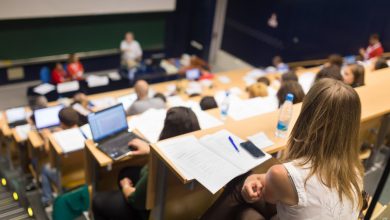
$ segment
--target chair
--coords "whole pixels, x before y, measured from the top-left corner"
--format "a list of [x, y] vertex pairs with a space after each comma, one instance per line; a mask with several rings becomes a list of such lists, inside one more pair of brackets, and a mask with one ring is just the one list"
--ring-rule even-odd
[[49, 83], [51, 82], [50, 69], [46, 66], [45, 66], [41, 68], [40, 71], [40, 79], [42, 82], [43, 83]]

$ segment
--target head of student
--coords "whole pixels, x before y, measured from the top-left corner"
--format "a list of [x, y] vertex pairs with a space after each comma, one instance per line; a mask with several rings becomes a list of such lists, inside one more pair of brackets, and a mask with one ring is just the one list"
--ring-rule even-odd
[[341, 73], [341, 68], [335, 65], [331, 65], [323, 68], [318, 72], [316, 76], [315, 81], [317, 81], [324, 78], [331, 78], [333, 79], [342, 81], [343, 79]]
[[387, 68], [389, 67], [385, 58], [381, 57], [380, 58], [379, 57], [375, 63], [374, 69], [377, 70]]
[[71, 53], [73, 54], [69, 54], [68, 62], [71, 63], [75, 63], [79, 61], [79, 58], [76, 53]]
[[32, 109], [39, 109], [48, 107], [48, 101], [46, 97], [41, 95], [39, 96], [35, 96], [30, 99], [29, 100], [29, 104]]
[[259, 77], [257, 80], [258, 83], [263, 83], [268, 86], [270, 86], [270, 82], [271, 83], [269, 79], [268, 78], [263, 76], [264, 77]]
[[60, 127], [63, 129], [67, 129], [72, 128], [77, 126], [79, 122], [79, 114], [71, 107], [66, 107], [62, 109], [61, 109], [59, 113]]
[[300, 84], [296, 81], [288, 81], [284, 83], [283, 83], [279, 89], [277, 93], [278, 102], [280, 107], [284, 102], [288, 93], [290, 93], [294, 95], [293, 104], [299, 103], [302, 102], [305, 96], [305, 94]]
[[331, 65], [329, 66], [333, 65], [338, 66], [340, 69], [342, 66], [344, 61], [342, 56], [338, 54], [331, 54], [328, 58], [328, 65]]
[[202, 110], [206, 110], [216, 108], [218, 107], [218, 105], [214, 97], [212, 96], [206, 96], [202, 98], [200, 102], [200, 106]]
[[168, 110], [166, 116], [164, 123], [164, 126], [159, 139], [161, 140], [188, 133], [195, 131], [200, 130], [200, 126], [197, 118], [195, 114], [190, 108], [182, 107], [173, 107]]
[[298, 82], [298, 77], [296, 73], [294, 72], [296, 71], [289, 71], [285, 73], [281, 76], [281, 83], [283, 84], [285, 82], [290, 81], [294, 81]]
[[282, 57], [280, 56], [274, 56], [272, 60], [273, 66], [277, 67], [279, 64], [283, 63]]
[[359, 197], [359, 203], [354, 205], [361, 207], [362, 202], [361, 193], [363, 169], [359, 158], [358, 137], [360, 125], [361, 107], [359, 96], [353, 88], [338, 80], [330, 79], [321, 79], [312, 86], [305, 98], [302, 105], [301, 111], [289, 137], [286, 158], [287, 161], [296, 160], [300, 161], [301, 165], [310, 164], [309, 178], [315, 174], [323, 184], [336, 191], [341, 199], [355, 201]]
[[125, 40], [129, 43], [131, 43], [134, 39], [134, 34], [131, 32], [127, 32], [125, 35]]
[[379, 35], [375, 33], [375, 34], [370, 35], [369, 40], [369, 44], [372, 45], [373, 45], [379, 42], [380, 40]]
[[157, 98], [161, 99], [165, 104], [167, 101], [167, 99], [163, 93], [157, 92], [159, 93], [157, 93], [152, 97]]
[[137, 93], [138, 100], [146, 99], [148, 97], [149, 87], [148, 83], [144, 80], [139, 80], [135, 83], [134, 87], [136, 95]]
[[343, 79], [346, 84], [350, 85], [354, 88], [356, 87], [363, 86], [364, 84], [364, 78], [365, 70], [363, 66], [358, 64], [351, 64], [346, 67], [344, 71]]
[[261, 83], [256, 83], [251, 85], [247, 88], [248, 94], [250, 98], [260, 97], [264, 97], [268, 96], [268, 94], [267, 85], [263, 83], [259, 82]]
[[55, 65], [55, 69], [59, 70], [63, 70], [63, 65], [59, 62], [58, 61]]

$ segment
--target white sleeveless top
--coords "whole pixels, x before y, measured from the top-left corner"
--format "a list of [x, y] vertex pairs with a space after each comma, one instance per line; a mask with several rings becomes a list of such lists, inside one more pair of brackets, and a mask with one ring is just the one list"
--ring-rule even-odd
[[348, 220], [354, 220], [358, 219], [359, 211], [357, 208], [357, 202], [355, 202], [355, 209], [352, 205], [351, 201], [344, 197], [342, 203], [340, 200], [337, 191], [331, 189], [322, 184], [322, 183], [315, 174], [309, 178], [305, 186], [305, 180], [310, 171], [308, 164], [303, 167], [298, 166], [294, 161], [283, 164], [290, 176], [295, 186], [299, 201], [297, 205], [291, 206], [280, 203], [277, 203], [277, 215], [280, 220]]

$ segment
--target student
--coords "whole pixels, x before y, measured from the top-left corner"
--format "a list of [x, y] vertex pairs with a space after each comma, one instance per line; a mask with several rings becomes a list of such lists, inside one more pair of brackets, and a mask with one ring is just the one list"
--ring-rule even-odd
[[281, 78], [281, 84], [283, 84], [285, 82], [290, 81], [294, 81], [298, 82], [298, 77], [296, 73], [294, 72], [296, 71], [288, 71], [288, 72], [282, 75]]
[[140, 81], [137, 81], [134, 87], [135, 88], [135, 92], [137, 95], [137, 100], [131, 105], [127, 111], [128, 116], [129, 115], [133, 115], [140, 114], [151, 108], [160, 109], [165, 108], [165, 103], [159, 98], [150, 98], [148, 97], [149, 91], [149, 86], [147, 82], [143, 80], [138, 80]]
[[268, 92], [267, 87], [264, 83], [257, 83], [250, 85], [247, 89], [247, 91], [250, 99], [251, 98], [260, 97], [264, 97], [268, 96]]
[[369, 46], [365, 49], [361, 48], [359, 52], [361, 56], [363, 56], [365, 60], [368, 60], [375, 57], [379, 57], [383, 55], [384, 50], [380, 42], [379, 35], [377, 34], [372, 34], [369, 39]]
[[203, 97], [200, 101], [200, 107], [202, 111], [203, 109], [203, 111], [215, 108], [218, 108], [218, 105], [214, 97], [212, 96], [207, 96]]
[[[146, 200], [146, 196], [148, 172], [147, 166], [142, 168], [140, 178], [136, 183], [127, 177], [120, 180], [121, 191], [107, 192], [103, 192], [97, 193], [93, 200], [92, 208], [95, 220], [124, 219], [139, 219], [144, 220], [148, 219], [149, 211], [147, 211], [145, 206]], [[200, 130], [200, 128], [196, 115], [191, 109], [183, 107], [175, 107], [168, 110], [164, 124], [164, 127], [160, 135], [160, 140], [169, 138], [198, 130]], [[137, 139], [130, 142], [128, 145], [134, 148], [133, 155], [148, 154], [150, 150], [148, 144], [140, 140]]]
[[375, 63], [374, 70], [378, 70], [380, 69], [387, 68], [389, 67], [385, 58], [381, 57], [380, 58], [379, 57]]
[[32, 111], [32, 115], [31, 115], [29, 123], [35, 124], [34, 110], [40, 109], [48, 107], [48, 101], [46, 97], [41, 95], [40, 96], [36, 96], [29, 98], [29, 105]]
[[58, 62], [59, 63], [56, 63], [55, 67], [52, 71], [51, 76], [52, 83], [56, 85], [57, 84], [65, 82], [69, 80], [69, 79], [65, 70], [64, 69], [62, 64]]
[[258, 83], [263, 83], [268, 86], [270, 86], [271, 83], [269, 79], [268, 78], [263, 76], [264, 77], [259, 77], [257, 80]]
[[280, 56], [277, 56], [273, 57], [272, 61], [273, 65], [276, 69], [279, 72], [284, 73], [290, 70], [289, 69], [289, 68], [287, 64], [283, 62], [282, 57]]
[[[52, 204], [54, 198], [53, 198], [51, 186], [51, 182], [55, 183], [55, 185], [58, 181], [58, 174], [57, 170], [53, 168], [48, 164], [47, 164], [43, 166], [41, 173], [42, 196], [41, 200], [43, 205], [46, 207]], [[64, 130], [77, 127], [77, 125], [79, 121], [79, 116], [77, 112], [72, 108], [71, 107], [67, 107], [62, 109], [59, 113], [60, 127], [58, 130]]]
[[127, 67], [128, 68], [132, 68], [134, 67], [141, 61], [143, 52], [139, 42], [134, 39], [134, 34], [131, 32], [127, 32], [125, 35], [125, 39], [121, 42], [120, 47], [120, 49], [122, 53], [122, 65]]
[[203, 216], [202, 220], [215, 219], [260, 219], [267, 218], [260, 206], [263, 201], [276, 205], [278, 219], [300, 220], [317, 219], [325, 220], [338, 219], [358, 219], [359, 213], [363, 204], [362, 192], [363, 188], [363, 167], [359, 159], [358, 137], [360, 124], [361, 108], [359, 97], [355, 90], [342, 82], [331, 79], [322, 79], [313, 85], [303, 102], [301, 111], [290, 135], [284, 160], [282, 164], [272, 166], [266, 174], [253, 174], [245, 177], [233, 186], [228, 185], [221, 196]]
[[343, 77], [343, 81], [354, 88], [365, 85], [364, 84], [364, 75], [365, 70], [363, 66], [361, 65], [356, 64], [353, 64], [349, 65], [345, 68]]
[[302, 102], [305, 96], [305, 94], [301, 86], [298, 82], [294, 81], [288, 81], [284, 83], [283, 83], [276, 94], [279, 102], [279, 107], [284, 103], [286, 95], [289, 93], [293, 94], [294, 95], [293, 104], [299, 103]]
[[317, 81], [324, 78], [331, 78], [333, 79], [342, 81], [343, 79], [341, 74], [341, 70], [338, 66], [332, 65], [331, 66], [325, 67], [320, 70], [316, 76], [315, 81]]
[[67, 70], [72, 80], [83, 80], [84, 68], [83, 66], [79, 60], [78, 56], [75, 54], [70, 54], [69, 56], [69, 60], [67, 66]]
[[343, 57], [338, 54], [331, 54], [328, 58], [328, 60], [326, 64], [324, 65], [327, 66], [325, 67], [334, 65], [340, 68], [342, 67], [343, 63], [344, 62]]
[[167, 100], [164, 94], [160, 93], [156, 93], [153, 97], [156, 98], [160, 98], [165, 104], [167, 101]]

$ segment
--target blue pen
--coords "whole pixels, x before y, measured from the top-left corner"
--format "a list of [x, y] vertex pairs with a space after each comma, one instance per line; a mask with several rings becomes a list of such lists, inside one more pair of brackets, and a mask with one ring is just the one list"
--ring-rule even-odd
[[239, 149], [238, 148], [231, 137], [230, 135], [228, 138], [231, 143], [237, 152], [239, 152]]

